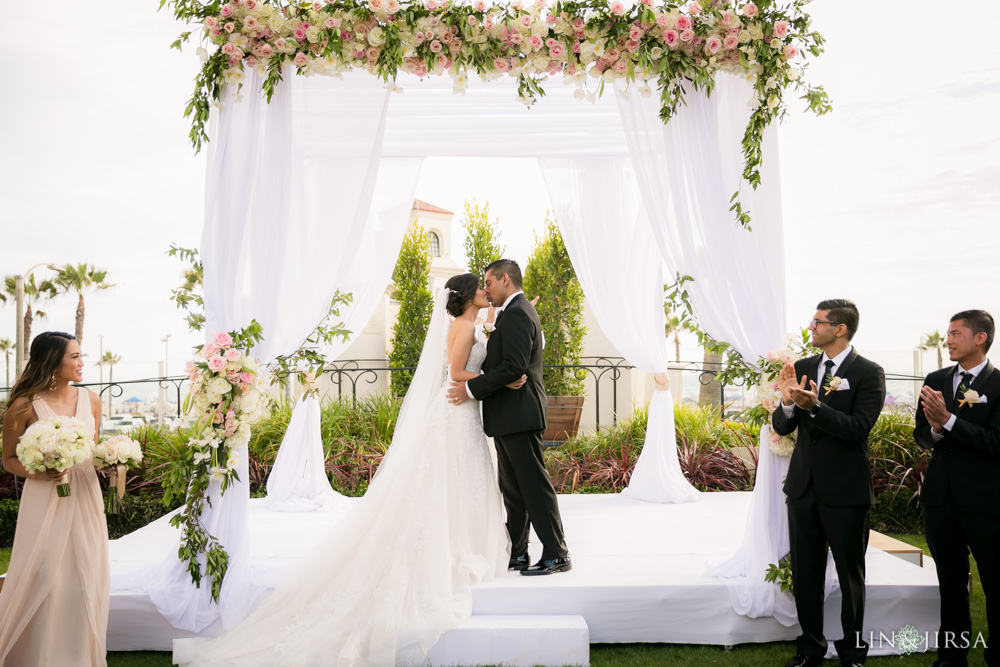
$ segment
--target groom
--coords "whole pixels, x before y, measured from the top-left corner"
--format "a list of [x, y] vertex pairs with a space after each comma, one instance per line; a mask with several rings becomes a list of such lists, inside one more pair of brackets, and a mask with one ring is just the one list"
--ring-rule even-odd
[[[521, 270], [514, 260], [500, 259], [486, 266], [484, 290], [491, 303], [499, 309], [487, 346], [487, 355], [482, 367], [483, 374], [464, 383], [453, 383], [448, 393], [450, 402], [458, 404], [470, 399], [482, 401], [485, 433], [495, 439], [499, 471], [499, 482], [507, 513], [507, 529], [512, 543], [509, 569], [520, 570], [522, 575], [546, 575], [570, 570], [572, 566], [566, 543], [555, 491], [544, 463], [542, 434], [546, 425], [546, 396], [543, 384], [542, 333], [537, 313], [522, 291]], [[542, 558], [530, 568], [528, 553], [529, 523], [543, 544]], [[527, 383], [516, 391], [505, 386], [517, 380], [527, 374]]]

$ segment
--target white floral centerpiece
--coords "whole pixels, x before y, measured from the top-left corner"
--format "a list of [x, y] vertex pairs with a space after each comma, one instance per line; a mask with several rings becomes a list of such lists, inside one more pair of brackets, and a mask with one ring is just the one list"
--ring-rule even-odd
[[[51, 470], [62, 472], [74, 466], [90, 461], [94, 450], [93, 439], [82, 421], [70, 416], [55, 416], [36, 422], [28, 427], [16, 446], [16, 456], [28, 472], [35, 473]], [[70, 482], [64, 482], [57, 486], [58, 497], [67, 497], [71, 495]]]
[[107, 514], [118, 514], [121, 509], [121, 502], [125, 492], [126, 469], [138, 467], [143, 459], [142, 447], [137, 441], [123, 435], [116, 435], [101, 441], [94, 447], [94, 463], [100, 470], [108, 470], [109, 482], [107, 501]]

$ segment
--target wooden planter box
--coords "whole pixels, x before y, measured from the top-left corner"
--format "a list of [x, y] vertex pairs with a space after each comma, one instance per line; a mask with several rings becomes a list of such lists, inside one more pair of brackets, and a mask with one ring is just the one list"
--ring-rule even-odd
[[575, 436], [579, 429], [584, 401], [584, 396], [547, 396], [547, 427], [543, 435], [543, 440], [547, 443], [562, 442]]

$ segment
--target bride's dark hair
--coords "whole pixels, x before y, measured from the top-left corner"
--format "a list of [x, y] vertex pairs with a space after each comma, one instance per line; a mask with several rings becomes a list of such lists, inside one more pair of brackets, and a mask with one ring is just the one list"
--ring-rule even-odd
[[34, 398], [49, 390], [56, 371], [62, 363], [69, 341], [75, 340], [75, 337], [67, 333], [52, 331], [39, 334], [33, 339], [30, 348], [30, 356], [22, 374], [16, 381], [7, 399], [1, 418], [5, 416], [7, 408], [13, 406], [16, 399], [23, 397], [28, 401], [21, 408], [14, 412], [15, 424], [28, 411]]
[[479, 287], [479, 279], [476, 275], [469, 273], [465, 273], [450, 277], [444, 286], [451, 291], [447, 305], [447, 312], [454, 317], [459, 317], [465, 310], [468, 305], [474, 298]]

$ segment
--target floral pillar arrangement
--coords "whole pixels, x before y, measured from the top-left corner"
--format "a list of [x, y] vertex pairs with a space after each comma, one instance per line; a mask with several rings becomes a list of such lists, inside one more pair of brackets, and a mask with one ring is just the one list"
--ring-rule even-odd
[[171, 525], [182, 529], [181, 545], [177, 554], [187, 565], [193, 581], [199, 587], [203, 576], [209, 580], [213, 602], [217, 602], [228, 565], [228, 555], [217, 539], [207, 532], [200, 520], [211, 484], [218, 484], [223, 495], [233, 480], [238, 479], [237, 466], [246, 457], [252, 426], [269, 414], [271, 398], [265, 393], [267, 373], [259, 362], [236, 347], [232, 335], [220, 331], [198, 350], [196, 359], [187, 362], [186, 367], [192, 386], [185, 404], [185, 412], [195, 418], [184, 461], [190, 475], [183, 511], [171, 518]]

